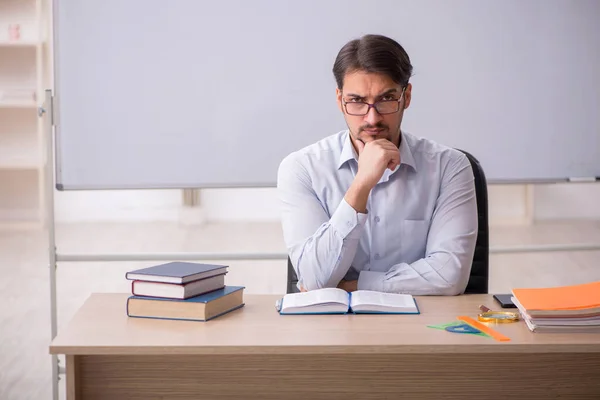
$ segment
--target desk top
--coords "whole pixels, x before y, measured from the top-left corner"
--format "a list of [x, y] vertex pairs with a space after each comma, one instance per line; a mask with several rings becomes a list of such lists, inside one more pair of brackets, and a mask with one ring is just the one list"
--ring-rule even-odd
[[112, 354], [221, 354], [376, 353], [403, 353], [528, 352], [535, 353], [562, 352], [600, 352], [600, 334], [588, 333], [534, 333], [529, 331], [523, 321], [508, 324], [488, 325], [510, 338], [509, 342], [498, 342], [491, 338], [475, 335], [453, 333], [426, 326], [455, 321], [458, 315], [467, 315], [476, 319], [480, 304], [496, 309], [491, 295], [466, 295], [446, 297], [416, 296], [421, 315], [279, 315], [275, 309], [275, 301], [282, 296], [272, 295], [244, 295], [246, 306], [209, 322], [199, 322], [131, 318], [126, 315], [126, 300], [129, 294], [91, 294], [66, 328], [61, 329], [49, 348], [51, 354], [89, 355]]

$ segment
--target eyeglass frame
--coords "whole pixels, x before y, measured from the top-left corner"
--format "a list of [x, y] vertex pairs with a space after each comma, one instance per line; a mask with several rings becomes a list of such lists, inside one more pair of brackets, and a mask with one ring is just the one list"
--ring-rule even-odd
[[[365, 101], [357, 102], [353, 102], [353, 104], [364, 104], [368, 106], [367, 111], [363, 114], [352, 114], [348, 112], [347, 107], [348, 102], [342, 96], [341, 100], [345, 110], [348, 115], [357, 116], [364, 116], [369, 113], [371, 108], [374, 108], [377, 113], [381, 115], [390, 115], [399, 112], [400, 108], [399, 104], [404, 98], [405, 91], [407, 86], [402, 87], [402, 92], [400, 98], [396, 100], [381, 100], [373, 103], [363, 102]], [[382, 113], [377, 109], [376, 105], [383, 102], [398, 102], [398, 108], [396, 111], [387, 113]]]

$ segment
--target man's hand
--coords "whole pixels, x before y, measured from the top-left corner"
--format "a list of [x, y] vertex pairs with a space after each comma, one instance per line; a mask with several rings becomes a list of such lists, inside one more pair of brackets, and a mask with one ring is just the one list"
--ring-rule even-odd
[[358, 281], [356, 280], [347, 281], [345, 280], [341, 280], [337, 287], [344, 290], [348, 292], [352, 292], [357, 290], [357, 285]]
[[374, 187], [381, 178], [387, 167], [393, 171], [400, 163], [400, 158], [399, 149], [390, 141], [386, 139], [369, 140], [365, 143], [359, 140], [356, 141], [359, 155], [358, 166], [358, 171], [356, 177], [357, 180], [370, 189]]
[[359, 152], [358, 171], [356, 177], [345, 195], [345, 201], [358, 212], [362, 213], [366, 213], [366, 206], [370, 192], [380, 179], [387, 168], [394, 170], [400, 163], [400, 157], [399, 150], [393, 143], [386, 139], [369, 140], [366, 144], [357, 139], [356, 144]]

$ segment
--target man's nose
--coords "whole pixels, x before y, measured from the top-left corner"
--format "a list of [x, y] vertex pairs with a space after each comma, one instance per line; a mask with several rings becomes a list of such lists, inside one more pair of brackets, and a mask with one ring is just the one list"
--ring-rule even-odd
[[371, 107], [366, 115], [365, 114], [364, 120], [370, 125], [374, 125], [380, 121], [382, 120], [382, 118], [381, 114], [379, 114], [375, 108], [376, 107]]

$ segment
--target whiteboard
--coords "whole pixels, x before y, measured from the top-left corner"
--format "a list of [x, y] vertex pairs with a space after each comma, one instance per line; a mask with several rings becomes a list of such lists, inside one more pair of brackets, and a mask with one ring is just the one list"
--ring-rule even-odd
[[407, 132], [469, 151], [479, 159], [490, 182], [536, 182], [600, 176], [600, 2], [592, 0], [489, 0], [414, 0], [331, 0], [273, 1], [262, 0], [54, 0], [54, 26], [56, 177], [58, 189], [254, 187], [275, 186], [278, 164], [289, 153], [347, 128], [335, 101], [335, 84], [332, 68], [337, 52], [346, 42], [369, 32], [391, 36], [405, 47], [414, 67], [412, 104], [406, 112], [402, 127]]

